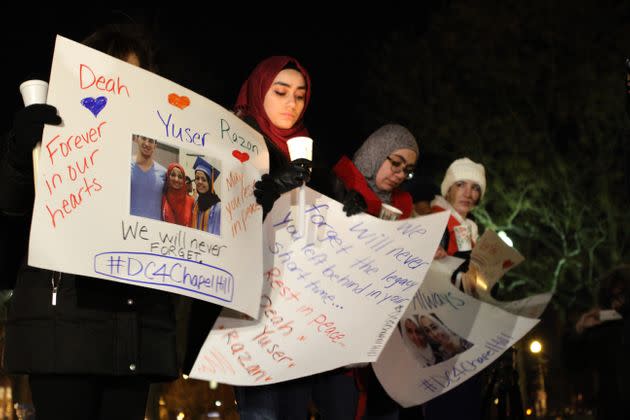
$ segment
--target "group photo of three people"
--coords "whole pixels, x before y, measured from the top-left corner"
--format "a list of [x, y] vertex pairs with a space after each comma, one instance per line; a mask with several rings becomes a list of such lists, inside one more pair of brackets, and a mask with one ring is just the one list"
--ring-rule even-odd
[[[192, 168], [187, 170], [179, 160], [180, 150], [160, 144], [154, 139], [142, 135], [134, 134], [132, 140], [130, 214], [176, 224], [220, 235], [221, 217], [221, 200], [217, 192], [219, 185], [217, 180], [221, 172], [208, 162], [208, 157], [196, 156]], [[186, 173], [194, 173], [193, 180]]]

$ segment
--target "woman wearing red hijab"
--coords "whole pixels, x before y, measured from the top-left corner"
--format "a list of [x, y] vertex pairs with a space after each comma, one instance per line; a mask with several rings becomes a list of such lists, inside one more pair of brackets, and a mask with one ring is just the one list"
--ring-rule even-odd
[[290, 159], [286, 143], [288, 139], [299, 136], [308, 136], [308, 132], [303, 123], [303, 116], [310, 100], [310, 77], [306, 71], [295, 58], [287, 56], [272, 56], [259, 63], [241, 87], [235, 106], [236, 115], [243, 119], [263, 134], [268, 144], [272, 148], [271, 153], [280, 153], [284, 155], [285, 160]]
[[[270, 173], [262, 176], [261, 180], [256, 183], [254, 192], [258, 203], [262, 206], [264, 217], [272, 208], [274, 203], [282, 194], [302, 185], [310, 176], [308, 169], [301, 166], [291, 164], [287, 143], [290, 138], [309, 135], [303, 123], [304, 114], [310, 100], [311, 82], [308, 73], [296, 59], [288, 56], [272, 56], [259, 63], [241, 87], [234, 109], [238, 116], [263, 135], [269, 152], [270, 166]], [[235, 387], [241, 420], [264, 419], [281, 419], [306, 418], [315, 376], [267, 386]], [[220, 307], [195, 300], [191, 307], [188, 340], [188, 349], [183, 371], [190, 371], [200, 348], [207, 336], [213, 320], [217, 318]]]
[[[309, 136], [303, 122], [304, 114], [309, 102], [311, 93], [311, 81], [307, 71], [296, 59], [288, 56], [272, 56], [260, 62], [242, 86], [235, 107], [235, 113], [264, 136], [270, 155], [270, 173], [262, 176], [261, 181], [256, 183], [254, 193], [266, 216], [275, 201], [281, 194], [299, 186], [310, 178], [309, 170], [300, 166], [291, 164], [286, 140], [300, 136]], [[309, 402], [313, 399], [323, 419], [353, 419], [358, 393], [354, 384], [354, 378], [338, 370], [280, 383], [260, 386], [234, 387], [241, 420], [268, 419], [307, 419]]]
[[180, 164], [173, 162], [168, 167], [166, 175], [165, 190], [162, 199], [162, 218], [164, 221], [190, 227], [192, 219], [192, 208], [194, 203], [194, 199], [188, 195], [185, 183], [186, 178], [184, 169]]
[[235, 113], [264, 136], [269, 151], [270, 159], [270, 173], [264, 175], [256, 184], [254, 193], [258, 202], [263, 208], [264, 215], [270, 211], [275, 201], [280, 195], [297, 187], [309, 179], [308, 169], [290, 163], [287, 140], [299, 136], [308, 136], [308, 132], [303, 123], [304, 113], [310, 100], [311, 82], [308, 73], [295, 58], [287, 56], [272, 56], [259, 63], [241, 87], [235, 106]]

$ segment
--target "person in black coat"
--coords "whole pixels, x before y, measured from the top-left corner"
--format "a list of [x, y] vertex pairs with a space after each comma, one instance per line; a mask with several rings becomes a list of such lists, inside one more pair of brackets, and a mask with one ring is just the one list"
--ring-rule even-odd
[[566, 337], [571, 368], [583, 370], [585, 366], [592, 367], [597, 376], [597, 386], [595, 400], [596, 408], [595, 419], [600, 420], [619, 420], [628, 418], [626, 398], [630, 389], [628, 382], [630, 367], [628, 356], [630, 349], [629, 323], [625, 319], [630, 313], [630, 265], [625, 264], [613, 268], [600, 279], [598, 306], [582, 314]]
[[[149, 387], [152, 382], [172, 380], [178, 376], [175, 336], [174, 294], [82, 276], [50, 271], [29, 266], [24, 261], [19, 270], [7, 317], [4, 368], [11, 373], [28, 374], [38, 420], [57, 419], [143, 419]], [[22, 231], [27, 232], [33, 205], [33, 174], [31, 150], [41, 138], [44, 124], [58, 125], [62, 121], [53, 105], [35, 104], [18, 111], [13, 128], [4, 141], [1, 159], [0, 210], [3, 220], [23, 226]], [[85, 39], [84, 44], [131, 63], [151, 69], [150, 55], [145, 43], [128, 25], [107, 26]]]

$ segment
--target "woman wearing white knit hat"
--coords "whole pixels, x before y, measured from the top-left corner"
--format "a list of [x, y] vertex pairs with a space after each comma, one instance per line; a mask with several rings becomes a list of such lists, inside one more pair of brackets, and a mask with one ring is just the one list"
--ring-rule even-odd
[[[435, 258], [443, 257], [449, 255], [465, 258], [466, 262], [456, 270], [451, 279], [454, 285], [469, 295], [476, 296], [476, 290], [475, 286], [476, 274], [474, 269], [468, 267], [470, 253], [478, 237], [478, 229], [475, 222], [467, 218], [468, 214], [479, 202], [483, 197], [486, 190], [486, 182], [484, 166], [465, 157], [454, 161], [447, 170], [441, 186], [441, 196], [436, 196], [432, 203], [432, 212], [448, 210], [450, 215], [444, 236]], [[481, 407], [481, 388], [480, 375], [476, 376], [448, 392], [424, 404], [424, 420], [429, 420], [449, 418], [464, 418], [474, 420], [480, 419]]]
[[[433, 213], [447, 210], [451, 213], [444, 236], [436, 253], [436, 258], [441, 258], [447, 255], [451, 255], [468, 259], [472, 248], [477, 240], [479, 235], [476, 223], [467, 217], [470, 212], [479, 202], [483, 198], [486, 188], [485, 170], [483, 166], [467, 158], [461, 158], [454, 161], [447, 170], [441, 185], [441, 196], [436, 196], [431, 205]], [[453, 279], [454, 284], [462, 290], [475, 296], [474, 284], [462, 283], [462, 276], [459, 272]]]

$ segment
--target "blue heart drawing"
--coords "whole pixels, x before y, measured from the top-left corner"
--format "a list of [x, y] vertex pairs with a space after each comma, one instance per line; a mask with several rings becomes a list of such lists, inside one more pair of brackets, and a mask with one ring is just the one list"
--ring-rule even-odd
[[99, 114], [102, 109], [106, 106], [107, 102], [107, 97], [103, 96], [96, 97], [98, 98], [87, 97], [81, 100], [81, 104], [85, 107], [92, 112], [95, 117]]

